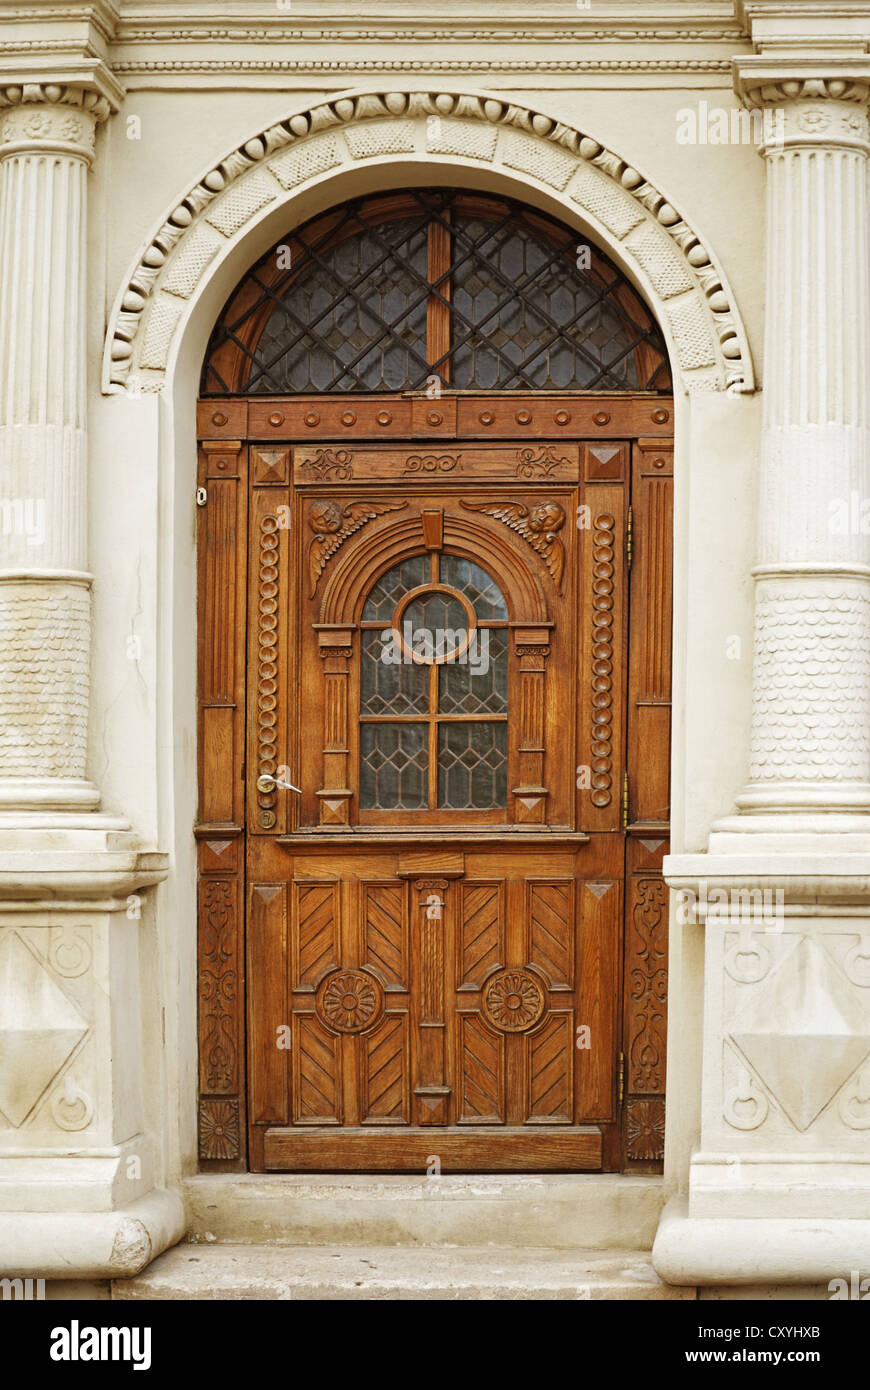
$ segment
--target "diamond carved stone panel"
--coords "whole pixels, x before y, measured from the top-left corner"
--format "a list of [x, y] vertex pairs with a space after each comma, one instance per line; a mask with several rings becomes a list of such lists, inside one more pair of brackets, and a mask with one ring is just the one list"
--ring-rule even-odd
[[20, 1127], [88, 1031], [88, 1023], [75, 1005], [54, 981], [48, 971], [15, 930], [8, 930], [0, 938], [0, 1111], [14, 1128]]
[[741, 1007], [730, 1038], [796, 1129], [805, 1133], [870, 1053], [870, 1013], [825, 949], [810, 937], [803, 937], [769, 978], [763, 990]]

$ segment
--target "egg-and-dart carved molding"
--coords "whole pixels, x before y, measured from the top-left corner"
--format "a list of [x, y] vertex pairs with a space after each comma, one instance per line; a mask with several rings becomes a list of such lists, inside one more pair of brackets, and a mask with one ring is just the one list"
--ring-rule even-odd
[[673, 363], [688, 391], [753, 392], [754, 378], [746, 334], [723, 273], [698, 233], [648, 177], [598, 140], [551, 116], [485, 93], [387, 91], [341, 95], [286, 117], [253, 135], [203, 174], [154, 230], [118, 294], [110, 319], [104, 355], [103, 390], [161, 390], [173, 343], [191, 299], [207, 277], [212, 264], [268, 208], [276, 208], [323, 174], [338, 175], [376, 157], [415, 154], [450, 157], [468, 169], [488, 165], [515, 183], [520, 178], [557, 196], [567, 213], [586, 213], [610, 235], [608, 249], [643, 280], [654, 312], [668, 336]]

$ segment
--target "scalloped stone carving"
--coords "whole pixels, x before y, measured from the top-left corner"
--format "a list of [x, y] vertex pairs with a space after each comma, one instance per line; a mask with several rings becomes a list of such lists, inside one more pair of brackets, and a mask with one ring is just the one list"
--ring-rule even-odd
[[[210, 271], [211, 256], [196, 275], [197, 255], [187, 254], [187, 245], [204, 220], [228, 239], [240, 237], [271, 196], [273, 180], [289, 192], [312, 178], [366, 159], [414, 150], [450, 153], [472, 165], [483, 162], [515, 181], [518, 173], [556, 191], [568, 212], [572, 204], [586, 211], [620, 240], [646, 223], [635, 250], [625, 242], [622, 259], [649, 281], [653, 308], [671, 329], [677, 368], [683, 371], [686, 389], [752, 392], [754, 383], [746, 336], [722, 272], [697, 234], [659, 190], [627, 162], [584, 133], [543, 114], [498, 98], [446, 92], [371, 92], [328, 100], [266, 128], [229, 154], [188, 191], [159, 228], [125, 284], [111, 316], [104, 363], [104, 390], [123, 389], [132, 373], [144, 390], [159, 390], [179, 320], [169, 319], [163, 291], [187, 299]], [[666, 314], [661, 305], [679, 295], [673, 310]], [[160, 318], [159, 326], [149, 332], [151, 316]]]

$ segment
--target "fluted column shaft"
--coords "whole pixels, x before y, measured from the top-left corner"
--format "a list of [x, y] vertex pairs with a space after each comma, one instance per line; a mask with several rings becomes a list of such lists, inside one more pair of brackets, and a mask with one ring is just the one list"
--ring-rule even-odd
[[767, 145], [767, 292], [764, 397], [754, 644], [751, 781], [737, 803], [746, 811], [866, 810], [870, 805], [870, 523], [860, 526], [861, 500], [867, 497], [870, 292], [868, 284], [867, 91], [842, 82], [794, 82], [753, 94], [758, 102], [782, 106], [784, 138]]
[[93, 158], [95, 126], [109, 111], [105, 100], [82, 89], [42, 86], [0, 90], [0, 161], [0, 807], [71, 809], [96, 805], [99, 795], [85, 780], [89, 693], [90, 577], [87, 571], [86, 307], [87, 173]]

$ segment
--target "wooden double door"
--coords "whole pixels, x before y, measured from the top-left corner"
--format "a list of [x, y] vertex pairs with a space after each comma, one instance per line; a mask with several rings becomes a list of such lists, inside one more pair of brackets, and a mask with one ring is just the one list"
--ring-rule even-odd
[[200, 1148], [206, 1166], [301, 1170], [416, 1171], [599, 1170], [658, 1161], [663, 1135], [667, 912], [660, 868], [667, 841], [670, 692], [670, 403], [658, 397], [275, 398], [200, 404], [200, 673]]

